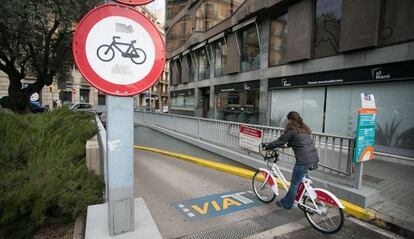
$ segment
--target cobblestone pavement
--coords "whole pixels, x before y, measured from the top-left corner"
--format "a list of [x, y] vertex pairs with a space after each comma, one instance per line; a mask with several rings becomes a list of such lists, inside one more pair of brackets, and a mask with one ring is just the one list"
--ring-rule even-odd
[[396, 163], [379, 160], [373, 160], [364, 164], [363, 184], [369, 187], [376, 189], [380, 191], [380, 201], [377, 203], [371, 206], [372, 209], [395, 219], [398, 224], [410, 229], [413, 230], [414, 226], [414, 166], [404, 165]]

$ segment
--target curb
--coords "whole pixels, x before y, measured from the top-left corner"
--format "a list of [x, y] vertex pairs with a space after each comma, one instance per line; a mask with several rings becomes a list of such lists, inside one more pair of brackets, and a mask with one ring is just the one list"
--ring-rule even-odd
[[[384, 215], [373, 210], [360, 207], [356, 205], [345, 200], [339, 199], [345, 208], [344, 211], [348, 214], [363, 221], [368, 222], [377, 226], [393, 232], [405, 237], [409, 238], [414, 237], [414, 232], [408, 229], [402, 227], [392, 222], [392, 219]], [[222, 163], [220, 163], [196, 157], [183, 154], [175, 153], [171, 152], [150, 147], [140, 146], [134, 146], [134, 149], [142, 150], [162, 154], [168, 156], [177, 158], [220, 171], [247, 178], [251, 179], [255, 173], [255, 171], [250, 170]], [[283, 187], [279, 179], [276, 179], [279, 187], [283, 190]]]

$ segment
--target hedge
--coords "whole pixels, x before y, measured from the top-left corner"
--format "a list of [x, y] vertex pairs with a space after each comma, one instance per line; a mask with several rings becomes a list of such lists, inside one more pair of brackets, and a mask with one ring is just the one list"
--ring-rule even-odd
[[45, 113], [26, 115], [19, 115], [0, 113], [0, 238], [30, 238], [37, 229], [47, 224], [54, 223], [66, 223], [85, 213], [88, 205], [100, 203], [103, 184], [101, 178], [89, 172], [85, 164], [85, 149], [86, 141], [95, 135], [97, 131], [92, 115], [87, 113], [75, 113], [64, 109]]

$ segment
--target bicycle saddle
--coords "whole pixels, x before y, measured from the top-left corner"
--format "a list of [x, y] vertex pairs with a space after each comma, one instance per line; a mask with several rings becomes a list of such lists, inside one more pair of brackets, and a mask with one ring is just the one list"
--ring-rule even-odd
[[134, 41], [131, 41], [131, 45], [132, 44], [136, 43], [136, 40], [132, 40]]

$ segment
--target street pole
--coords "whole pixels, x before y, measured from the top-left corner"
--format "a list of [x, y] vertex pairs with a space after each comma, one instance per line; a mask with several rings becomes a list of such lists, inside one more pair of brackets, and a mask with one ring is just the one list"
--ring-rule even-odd
[[152, 109], [152, 87], [150, 87], [149, 92], [149, 110], [151, 113]]
[[120, 97], [107, 95], [107, 108], [108, 112], [107, 119], [107, 143], [108, 177], [108, 219], [109, 233], [111, 236], [125, 232], [134, 231], [134, 192], [133, 188], [134, 184], [133, 140], [133, 97]]
[[[134, 231], [135, 222], [134, 219], [135, 204], [134, 199], [134, 180], [133, 143], [134, 139], [133, 133], [134, 127], [133, 114], [134, 102], [133, 97], [123, 97], [107, 95], [107, 136], [108, 184], [108, 219], [109, 235], [112, 236], [126, 232]], [[114, 1], [108, 0], [107, 3], [114, 3]]]

